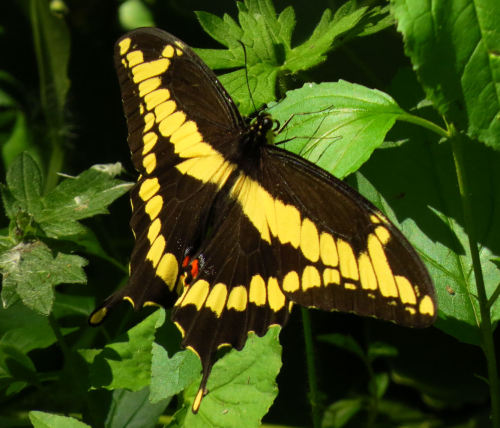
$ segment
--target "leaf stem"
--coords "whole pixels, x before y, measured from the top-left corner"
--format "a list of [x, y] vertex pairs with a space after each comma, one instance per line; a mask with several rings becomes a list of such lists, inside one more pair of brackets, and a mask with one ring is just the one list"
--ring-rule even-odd
[[398, 117], [398, 120], [418, 125], [427, 129], [439, 135], [444, 138], [450, 138], [450, 134], [447, 130], [424, 118], [414, 115], [405, 112], [405, 113]]
[[465, 165], [463, 151], [464, 137], [461, 135], [451, 125], [450, 129], [451, 133], [451, 138], [450, 138], [462, 205], [464, 220], [464, 225], [468, 238], [474, 273], [476, 282], [477, 294], [481, 318], [479, 321], [479, 326], [482, 336], [482, 348], [486, 358], [490, 390], [492, 427], [496, 428], [500, 428], [500, 397], [498, 373], [496, 359], [493, 337], [493, 331], [490, 313], [490, 305], [487, 297], [479, 254], [472, 210], [472, 206], [465, 169]]
[[319, 406], [319, 398], [315, 365], [314, 350], [311, 323], [309, 311], [307, 308], [301, 307], [302, 320], [304, 332], [304, 337], [308, 377], [309, 389], [309, 399], [311, 407], [313, 427], [318, 428], [321, 426], [321, 418]]

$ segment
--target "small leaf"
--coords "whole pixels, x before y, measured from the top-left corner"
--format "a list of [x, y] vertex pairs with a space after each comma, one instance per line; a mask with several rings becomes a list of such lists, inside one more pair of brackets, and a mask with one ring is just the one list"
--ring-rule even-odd
[[346, 425], [363, 407], [363, 402], [362, 398], [356, 398], [354, 399], [346, 399], [340, 400], [334, 403], [327, 408], [324, 414], [321, 426], [324, 428], [340, 428]]
[[39, 411], [30, 411], [29, 414], [29, 418], [34, 428], [91, 428], [90, 426], [74, 418], [70, 417], [53, 414]]
[[101, 350], [80, 350], [79, 352], [89, 364], [90, 380], [93, 388], [118, 389], [125, 388], [134, 391], [138, 391], [149, 385], [151, 374], [151, 367], [152, 349], [157, 322], [164, 315], [164, 311], [158, 310], [144, 320]]
[[377, 358], [382, 357], [395, 357], [399, 354], [397, 348], [389, 344], [381, 342], [371, 342], [368, 347], [367, 354], [370, 360], [373, 361]]
[[194, 414], [190, 411], [191, 404], [194, 399], [199, 386], [199, 380], [195, 381], [185, 392], [185, 399], [189, 406], [189, 411], [181, 410], [175, 416], [176, 422], [188, 427], [225, 426], [252, 427], [258, 426], [261, 420], [269, 409], [277, 394], [276, 378], [281, 366], [281, 349], [278, 339], [280, 328], [272, 327], [262, 339], [251, 332], [245, 346], [241, 352], [233, 349], [214, 365], [207, 387], [209, 392], [204, 398], [198, 413]]
[[376, 373], [374, 377], [371, 378], [368, 386], [372, 396], [377, 397], [378, 399], [382, 398], [387, 390], [390, 381], [388, 373]]
[[48, 247], [40, 241], [35, 241], [31, 243], [21, 243], [0, 255], [0, 271], [3, 276], [2, 301], [5, 308], [20, 300], [28, 307], [44, 315], [48, 315], [51, 311], [54, 298], [53, 286], [62, 283], [86, 283], [86, 277], [82, 268], [87, 264], [86, 260], [76, 255], [70, 255], [58, 252], [54, 255]]
[[104, 426], [107, 428], [137, 428], [152, 427], [156, 426], [159, 418], [168, 404], [169, 400], [163, 400], [155, 404], [151, 404], [148, 399], [149, 393], [149, 388], [144, 388], [139, 391], [129, 391], [122, 389], [115, 390], [112, 395], [112, 399]]

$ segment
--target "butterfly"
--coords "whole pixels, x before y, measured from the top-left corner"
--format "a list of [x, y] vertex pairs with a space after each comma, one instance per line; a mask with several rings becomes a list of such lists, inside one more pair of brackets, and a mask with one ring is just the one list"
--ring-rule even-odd
[[185, 43], [167, 32], [152, 27], [131, 31], [116, 42], [115, 61], [128, 129], [128, 141], [134, 166], [140, 175], [131, 193], [132, 214], [131, 225], [136, 240], [130, 263], [130, 278], [127, 285], [106, 299], [89, 317], [90, 325], [98, 325], [115, 305], [127, 299], [136, 310], [148, 305], [172, 307], [171, 318], [182, 334], [182, 345], [195, 353], [202, 362], [202, 380], [193, 405], [194, 413], [199, 409], [217, 350], [225, 344], [241, 350], [251, 330], [261, 337], [273, 325], [284, 326], [294, 303], [312, 308], [343, 311], [390, 320], [406, 326], [425, 327], [435, 320], [437, 308], [434, 286], [424, 265], [406, 238], [377, 208], [343, 182], [313, 164], [270, 143], [276, 124], [267, 113], [260, 113], [251, 121], [243, 118], [232, 100], [215, 75]]

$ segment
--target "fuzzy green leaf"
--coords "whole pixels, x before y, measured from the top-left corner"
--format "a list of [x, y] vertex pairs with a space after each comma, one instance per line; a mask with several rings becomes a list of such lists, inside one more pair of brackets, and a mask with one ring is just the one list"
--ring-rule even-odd
[[3, 275], [2, 302], [5, 309], [20, 300], [28, 307], [44, 315], [50, 314], [54, 298], [53, 286], [63, 283], [86, 283], [86, 278], [83, 268], [87, 263], [85, 259], [75, 255], [70, 255], [58, 252], [54, 254], [42, 241], [36, 241], [29, 243], [21, 243], [0, 255], [0, 271]]

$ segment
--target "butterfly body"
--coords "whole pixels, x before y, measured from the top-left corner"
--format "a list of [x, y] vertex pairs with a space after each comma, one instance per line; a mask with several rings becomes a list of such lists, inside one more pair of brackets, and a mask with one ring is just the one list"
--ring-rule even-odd
[[184, 346], [194, 351], [202, 361], [203, 380], [192, 409], [197, 410], [206, 391], [206, 383], [218, 348], [224, 345], [242, 348], [250, 331], [262, 336], [271, 325], [285, 325], [293, 303], [325, 310], [339, 310], [377, 317], [410, 326], [423, 327], [432, 323], [436, 315], [435, 293], [430, 277], [415, 251], [402, 234], [378, 209], [344, 183], [307, 161], [270, 144], [269, 134], [275, 130], [275, 123], [267, 113], [261, 113], [251, 122], [245, 121], [216, 77], [193, 51], [177, 38], [158, 29], [138, 29], [122, 37], [116, 44], [115, 60], [129, 132], [128, 140], [134, 165], [141, 175], [131, 194], [133, 213], [131, 224], [136, 240], [131, 259], [131, 273], [128, 285], [111, 296], [90, 316], [91, 325], [100, 323], [114, 305], [126, 299], [136, 308], [152, 304], [173, 307], [172, 318], [182, 333]]

